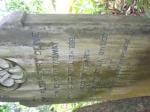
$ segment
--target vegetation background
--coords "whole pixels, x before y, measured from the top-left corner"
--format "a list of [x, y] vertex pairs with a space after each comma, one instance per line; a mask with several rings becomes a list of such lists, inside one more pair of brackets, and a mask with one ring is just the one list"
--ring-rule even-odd
[[[30, 13], [48, 13], [48, 14], [52, 13], [56, 13], [81, 14], [88, 14], [107, 15], [124, 15], [129, 16], [127, 15], [138, 16], [146, 16], [150, 17], [150, 0], [0, 0], [0, 15], [5, 15], [7, 11], [8, 12], [15, 11], [24, 11]], [[8, 103], [4, 102], [6, 103], [0, 103], [0, 112], [75, 112], [76, 110], [77, 109], [86, 105], [90, 105], [98, 102], [83, 102], [67, 104], [49, 105], [40, 106], [35, 108], [30, 108], [23, 106], [18, 103]]]
[[2, 7], [0, 9], [1, 12], [6, 11], [23, 11], [31, 13], [63, 13], [80, 14], [103, 14], [126, 15], [136, 15], [138, 16], [143, 15], [150, 12], [150, 0], [0, 0], [0, 3]]

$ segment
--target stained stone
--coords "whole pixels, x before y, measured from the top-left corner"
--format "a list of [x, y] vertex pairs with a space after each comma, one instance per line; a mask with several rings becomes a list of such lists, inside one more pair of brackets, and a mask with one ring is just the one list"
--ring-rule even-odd
[[[146, 96], [150, 96], [150, 45], [150, 19], [146, 17], [118, 16], [81, 15], [70, 15], [30, 14], [15, 12], [5, 17], [0, 23], [0, 97], [0, 101], [4, 101], [13, 102], [18, 101], [22, 104], [29, 106], [35, 106], [43, 104], [67, 103], [71, 102], [98, 100], [104, 101], [117, 100], [127, 98]], [[6, 80], [2, 80], [5, 75], [7, 75]]]
[[146, 96], [144, 97], [139, 97], [124, 99], [120, 100], [112, 101], [101, 103], [95, 104], [90, 106], [84, 107], [81, 108], [76, 111], [77, 112], [150, 112], [150, 97]]

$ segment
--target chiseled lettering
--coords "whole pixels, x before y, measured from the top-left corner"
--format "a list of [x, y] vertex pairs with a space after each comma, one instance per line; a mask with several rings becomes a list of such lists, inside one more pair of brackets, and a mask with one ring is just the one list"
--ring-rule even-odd
[[53, 43], [52, 46], [52, 56], [55, 61], [58, 60], [59, 56], [58, 47], [58, 43]]
[[[123, 64], [124, 58], [127, 52], [128, 46], [130, 41], [127, 39], [126, 38], [124, 44], [123, 42], [122, 52], [120, 56], [120, 58], [117, 66], [117, 70], [118, 74], [121, 74], [119, 73], [121, 69], [121, 67]], [[119, 76], [119, 75], [118, 75], [118, 76]]]
[[105, 34], [105, 33], [101, 35], [100, 40], [100, 46], [98, 54], [97, 66], [96, 71], [99, 71], [101, 66], [103, 66], [101, 65], [105, 63], [104, 55], [106, 50], [106, 49], [108, 37], [108, 34]]
[[69, 48], [75, 48], [75, 36], [71, 37], [69, 39]]

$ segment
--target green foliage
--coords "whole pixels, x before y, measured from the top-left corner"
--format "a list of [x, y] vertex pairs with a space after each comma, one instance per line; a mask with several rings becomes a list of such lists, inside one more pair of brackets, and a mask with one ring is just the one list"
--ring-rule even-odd
[[25, 5], [24, 1], [20, 0], [7, 0], [6, 2], [7, 6], [6, 4], [8, 10], [15, 10], [16, 12], [16, 10], [29, 11], [29, 7], [26, 5]]
[[19, 11], [17, 10], [21, 11], [30, 12], [37, 13], [41, 13], [43, 10], [42, 3], [44, 2], [41, 0], [35, 0], [29, 1], [25, 0], [27, 1], [23, 0], [6, 0], [6, 7], [8, 11]]
[[133, 0], [126, 0], [127, 4], [132, 4]]
[[72, 12], [76, 14], [97, 14], [102, 11], [105, 10], [105, 6], [101, 4], [100, 4], [94, 0], [75, 0], [72, 6]]
[[[146, 8], [150, 8], [150, 0], [137, 0], [137, 8], [142, 8], [140, 7]], [[126, 0], [127, 4], [129, 4], [129, 5], [133, 4], [133, 1], [135, 0]]]
[[30, 13], [31, 11], [36, 12], [40, 12], [38, 13], [43, 12], [44, 8], [42, 6], [43, 0], [32, 0], [31, 4], [29, 8], [30, 8]]
[[[72, 6], [72, 12], [76, 14], [99, 14], [103, 12], [106, 13], [104, 12], [108, 12], [107, 11], [109, 7], [107, 7], [111, 4], [112, 5], [111, 3], [115, 3], [117, 1], [113, 0], [74, 0], [74, 2]], [[138, 13], [139, 13], [143, 10], [145, 10], [147, 13], [147, 9], [150, 10], [150, 0], [137, 0], [137, 3], [133, 5], [136, 6], [137, 12]], [[132, 6], [132, 5], [134, 2], [134, 0], [125, 0], [127, 6]], [[124, 6], [126, 4], [123, 4], [125, 2], [121, 2], [122, 4], [120, 4], [120, 6]], [[119, 10], [119, 6], [118, 8], [115, 8]], [[122, 12], [121, 9], [120, 12]]]
[[84, 103], [79, 102], [81, 103], [76, 103], [73, 107], [72, 112], [77, 112], [78, 109], [84, 106]]
[[44, 106], [37, 107], [39, 111], [40, 112], [57, 112], [54, 108], [48, 105], [44, 105]]
[[[99, 14], [103, 13], [105, 14], [109, 13], [110, 10], [108, 10], [110, 5], [112, 6], [118, 0], [71, 0], [72, 2], [70, 8], [72, 13], [79, 14]], [[8, 11], [23, 11], [33, 13], [45, 13], [46, 11], [44, 6], [43, 5], [45, 2], [42, 0], [5, 0], [6, 2], [6, 7]], [[148, 13], [150, 9], [150, 0], [137, 0], [137, 2], [134, 8], [138, 11], [135, 12], [138, 13], [146, 11], [146, 15], [147, 14], [150, 14]], [[125, 0], [126, 4], [127, 2], [127, 7], [132, 6], [135, 0]], [[122, 10], [124, 9], [120, 8], [119, 8], [119, 4], [118, 7], [118, 8], [115, 8], [121, 12], [123, 12]], [[124, 2], [120, 2], [120, 6], [123, 6], [125, 5]], [[49, 7], [51, 7], [51, 4], [49, 4]], [[51, 0], [54, 1], [56, 0]]]
[[0, 107], [0, 112], [9, 112], [9, 107], [5, 105], [1, 106]]
[[138, 7], [150, 8], [150, 0], [138, 0]]

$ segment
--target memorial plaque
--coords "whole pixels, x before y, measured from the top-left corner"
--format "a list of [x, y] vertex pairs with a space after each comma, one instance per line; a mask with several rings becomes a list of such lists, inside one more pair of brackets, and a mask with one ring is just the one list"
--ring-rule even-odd
[[0, 91], [1, 101], [19, 101], [23, 104], [31, 106], [36, 105], [54, 103], [60, 103], [80, 101], [101, 100], [111, 100], [142, 96], [150, 96], [150, 28], [150, 19], [145, 17], [107, 16], [85, 15], [39, 15], [20, 13], [16, 12], [4, 18], [0, 24]]

